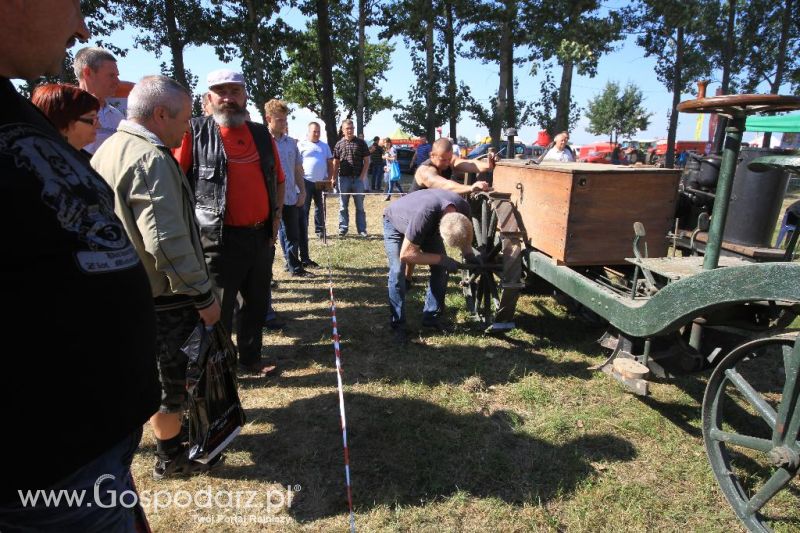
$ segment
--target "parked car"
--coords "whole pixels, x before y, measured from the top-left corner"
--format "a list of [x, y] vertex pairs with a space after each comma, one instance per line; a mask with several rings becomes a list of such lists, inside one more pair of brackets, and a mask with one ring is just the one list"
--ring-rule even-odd
[[409, 174], [412, 173], [411, 165], [411, 161], [414, 154], [414, 150], [410, 148], [398, 147], [396, 150], [397, 157], [397, 161], [399, 165], [401, 173]]
[[[467, 158], [472, 159], [479, 158], [486, 155], [492, 144], [482, 143], [478, 145], [468, 154]], [[529, 158], [531, 155], [531, 147], [519, 142], [515, 142], [515, 155], [522, 155], [523, 158]], [[501, 142], [498, 150], [501, 157], [506, 159], [506, 155], [507, 142]]]
[[[667, 139], [662, 139], [657, 141], [654, 147], [649, 149], [647, 155], [647, 160], [649, 164], [657, 166], [662, 166], [667, 150]], [[701, 154], [705, 153], [707, 141], [681, 141], [679, 140], [675, 142], [675, 155], [676, 159], [682, 151]]]

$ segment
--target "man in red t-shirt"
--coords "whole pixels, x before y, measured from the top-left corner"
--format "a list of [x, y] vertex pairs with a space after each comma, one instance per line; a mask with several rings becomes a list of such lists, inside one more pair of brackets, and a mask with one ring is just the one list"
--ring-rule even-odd
[[211, 116], [192, 119], [190, 132], [185, 135], [181, 147], [174, 152], [195, 191], [195, 213], [199, 226], [206, 259], [222, 305], [222, 322], [230, 331], [238, 293], [242, 300], [237, 321], [237, 339], [241, 372], [266, 375], [275, 370], [275, 366], [261, 360], [262, 330], [269, 303], [272, 264], [284, 197], [284, 177], [274, 140], [265, 126], [247, 121], [247, 92], [242, 74], [224, 69], [208, 73], [208, 91], [205, 103]]

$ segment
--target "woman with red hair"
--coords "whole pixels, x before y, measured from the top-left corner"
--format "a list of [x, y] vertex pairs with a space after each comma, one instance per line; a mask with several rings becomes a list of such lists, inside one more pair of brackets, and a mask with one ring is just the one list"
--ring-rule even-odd
[[[31, 100], [50, 120], [64, 136], [70, 145], [79, 150], [95, 141], [99, 125], [98, 114], [100, 103], [93, 95], [75, 86], [63, 84], [45, 84], [37, 87], [33, 92]], [[83, 152], [88, 157], [92, 156], [87, 152]]]

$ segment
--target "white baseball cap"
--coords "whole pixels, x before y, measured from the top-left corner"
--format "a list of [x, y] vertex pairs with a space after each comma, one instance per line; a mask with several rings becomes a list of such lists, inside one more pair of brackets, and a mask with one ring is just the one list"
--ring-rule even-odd
[[210, 72], [207, 76], [207, 85], [209, 89], [215, 86], [226, 84], [236, 84], [245, 87], [245, 81], [243, 76], [241, 73], [226, 69], [221, 69]]

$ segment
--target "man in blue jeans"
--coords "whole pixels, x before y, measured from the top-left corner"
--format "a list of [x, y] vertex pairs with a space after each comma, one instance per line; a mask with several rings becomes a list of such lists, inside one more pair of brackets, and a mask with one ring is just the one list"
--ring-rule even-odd
[[364, 190], [370, 163], [370, 155], [368, 146], [364, 140], [356, 137], [354, 125], [352, 120], [346, 119], [342, 124], [343, 137], [336, 143], [333, 153], [334, 176], [338, 176], [340, 197], [339, 228], [339, 235], [343, 236], [347, 234], [349, 226], [349, 200], [352, 192], [356, 210], [356, 225], [359, 236], [367, 237], [366, 226], [366, 217], [364, 206]]
[[461, 196], [449, 191], [438, 189], [426, 189], [409, 194], [393, 202], [384, 212], [384, 242], [389, 266], [388, 289], [391, 324], [397, 342], [405, 343], [407, 339], [405, 305], [405, 296], [410, 281], [406, 276], [406, 268], [412, 265], [430, 265], [430, 276], [424, 303], [422, 326], [442, 331], [446, 328], [439, 320], [444, 308], [448, 273], [458, 271], [460, 264], [446, 255], [445, 245], [458, 248], [468, 261], [475, 260], [472, 248], [472, 226], [469, 216], [469, 205]]

